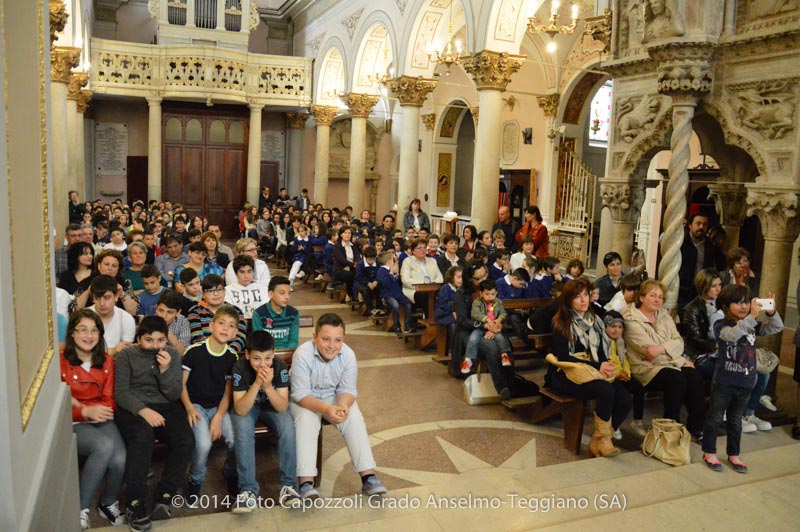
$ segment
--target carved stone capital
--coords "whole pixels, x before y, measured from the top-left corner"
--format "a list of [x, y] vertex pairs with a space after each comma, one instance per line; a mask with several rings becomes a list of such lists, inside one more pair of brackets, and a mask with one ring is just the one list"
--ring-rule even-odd
[[437, 81], [421, 77], [402, 76], [388, 81], [388, 87], [398, 99], [401, 106], [412, 106], [421, 107], [427, 97], [436, 87]]
[[67, 98], [73, 100], [78, 100], [81, 91], [88, 83], [88, 72], [73, 72], [69, 77], [67, 92]]
[[477, 90], [494, 90], [505, 91], [512, 74], [519, 70], [526, 56], [514, 55], [503, 52], [497, 52], [485, 50], [479, 53], [466, 57], [462, 64], [466, 72], [472, 76], [476, 83]]
[[55, 82], [68, 83], [70, 82], [71, 69], [79, 66], [80, 54], [80, 48], [70, 47], [54, 46], [51, 50], [50, 59], [51, 57], [51, 81]]
[[585, 19], [585, 24], [583, 34], [592, 38], [592, 39], [603, 43], [603, 47], [600, 53], [606, 53], [610, 50], [612, 31], [612, 13], [610, 9], [605, 9], [602, 15]]
[[331, 126], [334, 118], [339, 112], [339, 108], [335, 106], [313, 105], [311, 110], [317, 125]]
[[719, 216], [722, 225], [731, 226], [741, 226], [746, 218], [747, 212], [747, 190], [743, 184], [739, 183], [722, 183], [718, 184], [708, 184], [709, 192], [708, 198], [715, 200], [716, 211]]
[[424, 114], [420, 116], [427, 130], [432, 131], [435, 126], [436, 116], [434, 112], [429, 114]]
[[798, 199], [800, 195], [800, 190], [796, 186], [784, 187], [747, 184], [747, 216], [757, 215], [760, 219], [762, 231], [765, 239], [789, 242], [794, 242], [800, 233], [800, 219], [798, 215]]
[[84, 113], [88, 106], [89, 101], [93, 98], [93, 92], [89, 90], [84, 89], [80, 91], [77, 100], [77, 111], [80, 113]]
[[538, 96], [536, 97], [539, 107], [543, 110], [545, 117], [551, 118], [556, 116], [558, 108], [560, 98], [560, 94], [556, 93], [545, 96]]
[[57, 33], [61, 33], [64, 29], [69, 16], [66, 10], [63, 0], [49, 0], [49, 4], [50, 40], [51, 46], [56, 39]]
[[310, 114], [306, 113], [289, 112], [287, 115], [288, 123], [290, 129], [304, 129], [306, 121], [310, 118]]
[[659, 64], [657, 81], [659, 93], [670, 95], [674, 99], [682, 95], [701, 96], [710, 93], [713, 83], [713, 71], [710, 64], [713, 53], [711, 45], [703, 43], [671, 43], [671, 44], [649, 49], [650, 56]]
[[341, 98], [347, 106], [349, 110], [350, 115], [355, 118], [367, 118], [371, 113], [373, 106], [379, 101], [379, 97], [367, 94], [357, 93], [348, 93]]
[[638, 220], [645, 193], [644, 183], [625, 180], [601, 179], [600, 192], [603, 206], [610, 208], [614, 222], [634, 223]]

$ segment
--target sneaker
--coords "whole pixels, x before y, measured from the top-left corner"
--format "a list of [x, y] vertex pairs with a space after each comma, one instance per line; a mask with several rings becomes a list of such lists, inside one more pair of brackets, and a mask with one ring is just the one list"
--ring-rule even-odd
[[462, 374], [469, 374], [471, 371], [472, 367], [472, 363], [471, 359], [468, 358], [464, 358], [461, 364], [461, 366], [460, 370]]
[[323, 280], [324, 276], [323, 274], [318, 274], [314, 279], [315, 281], [319, 281]]
[[127, 511], [127, 519], [129, 526], [129, 530], [136, 532], [145, 532], [152, 529], [152, 525], [150, 517], [147, 513], [147, 510], [142, 501], [138, 500], [130, 501]]
[[321, 496], [318, 491], [314, 486], [313, 482], [306, 482], [301, 485], [299, 490], [299, 494], [302, 499], [306, 499], [313, 500], [317, 499]]
[[184, 492], [186, 503], [187, 508], [195, 509], [199, 507], [200, 492], [201, 488], [201, 484], [196, 484], [188, 481], [186, 488]]
[[255, 494], [250, 491], [246, 490], [238, 494], [233, 508], [232, 512], [236, 514], [251, 513], [257, 506], [257, 500]]
[[375, 309], [375, 314], [373, 314], [377, 317], [380, 317], [387, 316], [387, 312], [381, 309]]
[[394, 331], [398, 339], [402, 339], [403, 337], [403, 333], [402, 329], [398, 328], [397, 327]]
[[295, 508], [299, 507], [301, 503], [301, 499], [300, 495], [297, 491], [293, 486], [285, 485], [280, 488], [279, 502], [282, 507], [287, 508]]
[[771, 399], [770, 395], [762, 395], [759, 401], [761, 405], [772, 412], [776, 412], [778, 409], [774, 404]]
[[100, 516], [106, 519], [113, 526], [118, 526], [124, 523], [124, 517], [120, 511], [118, 501], [116, 501], [110, 505], [103, 505], [102, 503], [97, 506], [97, 510]]
[[619, 428], [615, 430], [612, 436], [613, 439], [616, 440], [621, 440], [622, 438], [622, 433], [620, 429]]
[[87, 508], [80, 511], [80, 524], [81, 530], [85, 530], [90, 528], [89, 515], [89, 509]]
[[152, 521], [166, 520], [171, 518], [171, 494], [165, 493], [156, 499], [153, 510], [151, 513], [150, 517]]
[[755, 425], [758, 431], [768, 431], [772, 429], [772, 424], [769, 422], [761, 419], [754, 415], [750, 415], [752, 416], [747, 416], [743, 417], [743, 425], [745, 420]]
[[512, 365], [512, 364], [510, 356], [506, 353], [502, 353], [501, 356], [501, 365], [505, 367], [508, 367]]
[[742, 433], [750, 433], [757, 432], [758, 430], [757, 426], [749, 420], [751, 416], [742, 416]]
[[328, 284], [326, 287], [326, 291], [331, 292], [335, 291], [335, 285], [331, 284]]
[[300, 279], [304, 278], [306, 274], [304, 271], [300, 270], [296, 275], [296, 278]]
[[362, 494], [369, 496], [383, 494], [387, 493], [387, 489], [378, 478], [374, 475], [370, 475], [362, 484]]

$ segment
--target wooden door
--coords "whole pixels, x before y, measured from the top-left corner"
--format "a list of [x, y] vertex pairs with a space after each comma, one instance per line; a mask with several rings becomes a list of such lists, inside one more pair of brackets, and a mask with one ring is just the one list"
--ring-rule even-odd
[[146, 203], [148, 198], [147, 182], [148, 178], [148, 156], [127, 156], [127, 204], [132, 205], [135, 201], [140, 200]]
[[273, 198], [277, 197], [279, 189], [279, 161], [262, 161], [260, 169], [260, 191], [265, 187], [269, 187], [271, 197]]

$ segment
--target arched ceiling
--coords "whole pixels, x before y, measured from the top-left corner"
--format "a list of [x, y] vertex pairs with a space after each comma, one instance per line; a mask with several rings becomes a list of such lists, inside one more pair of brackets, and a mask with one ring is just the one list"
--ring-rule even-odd
[[369, 28], [360, 44], [356, 58], [354, 76], [351, 90], [358, 93], [373, 94], [379, 94], [379, 83], [374, 82], [374, 76], [393, 75], [394, 71], [394, 60], [392, 52], [392, 45], [389, 32], [385, 25], [381, 23], [376, 23]]
[[320, 82], [316, 101], [320, 104], [327, 105], [340, 105], [339, 95], [345, 91], [345, 67], [341, 51], [336, 47], [331, 47], [325, 54], [322, 62], [322, 66], [320, 70]]

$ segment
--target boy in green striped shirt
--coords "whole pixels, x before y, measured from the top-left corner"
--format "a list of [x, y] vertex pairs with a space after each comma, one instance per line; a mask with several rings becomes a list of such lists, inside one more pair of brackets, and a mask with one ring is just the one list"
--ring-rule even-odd
[[275, 340], [275, 350], [282, 350], [295, 349], [299, 342], [299, 313], [297, 309], [289, 305], [290, 293], [290, 283], [288, 278], [284, 276], [276, 276], [271, 279], [268, 288], [269, 301], [252, 312], [252, 331], [264, 330], [269, 332]]

